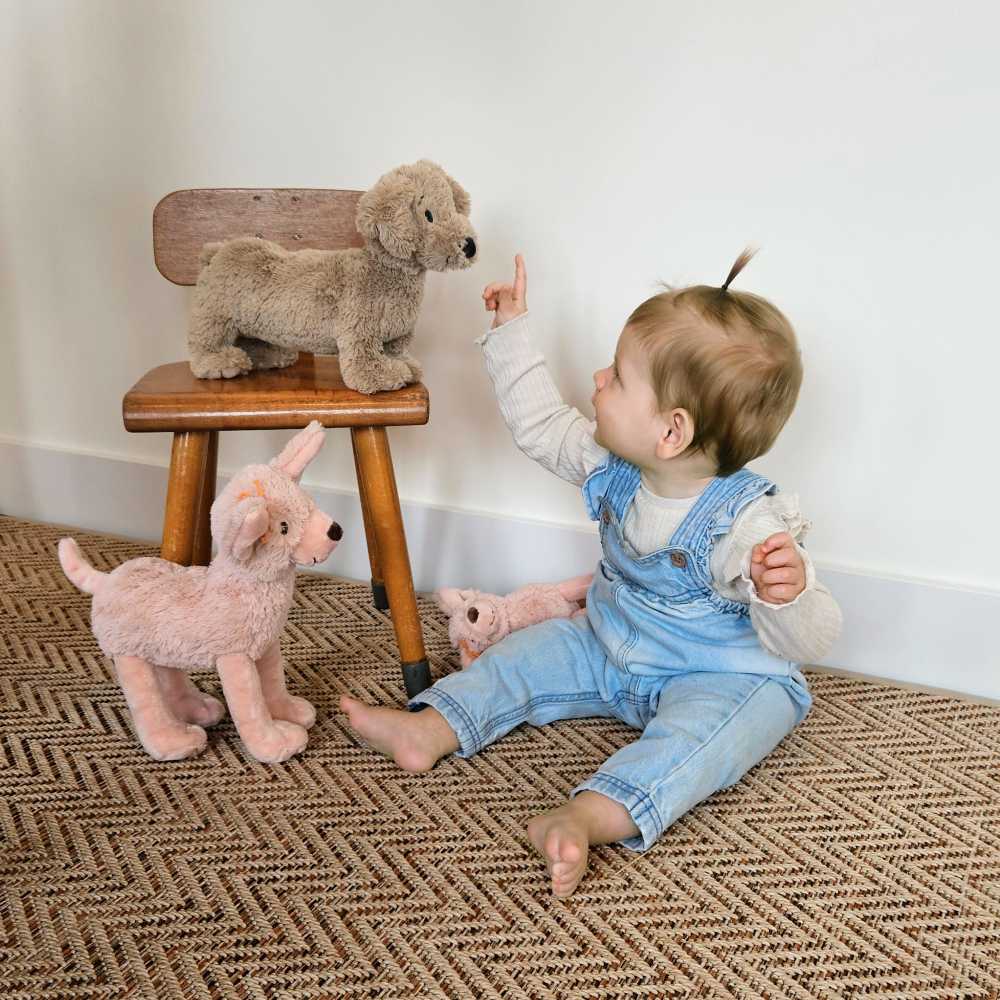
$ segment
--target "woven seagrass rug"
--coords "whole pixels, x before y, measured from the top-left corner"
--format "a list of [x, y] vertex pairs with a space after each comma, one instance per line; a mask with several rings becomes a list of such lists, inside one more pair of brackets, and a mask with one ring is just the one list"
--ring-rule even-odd
[[[571, 787], [635, 734], [619, 723], [596, 719], [520, 729], [472, 760], [446, 759], [427, 775], [408, 775], [357, 741], [335, 707], [341, 691], [395, 706], [404, 701], [391, 623], [373, 607], [368, 585], [303, 574], [284, 642], [291, 688], [314, 701], [320, 715], [304, 754], [281, 765], [261, 765], [246, 756], [230, 722], [212, 729], [206, 753], [190, 761], [156, 764], [136, 744], [119, 690], [89, 631], [89, 599], [64, 580], [55, 557], [56, 527], [0, 517], [0, 995], [9, 1000], [64, 998], [524, 998], [987, 998], [1000, 990], [1000, 709], [959, 699], [810, 671], [816, 704], [804, 724], [739, 784], [699, 805], [643, 856], [612, 846], [593, 850], [589, 872], [572, 899], [556, 901], [523, 831], [528, 817], [563, 800]], [[88, 557], [102, 570], [155, 549], [131, 542], [74, 531]], [[442, 618], [429, 600], [420, 601], [434, 674], [455, 669]], [[198, 682], [217, 693], [218, 681], [207, 673]]]

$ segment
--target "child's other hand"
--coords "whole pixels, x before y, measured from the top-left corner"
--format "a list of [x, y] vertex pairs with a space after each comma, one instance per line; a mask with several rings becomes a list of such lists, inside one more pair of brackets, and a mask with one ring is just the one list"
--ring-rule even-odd
[[755, 546], [752, 551], [750, 573], [759, 598], [769, 604], [781, 604], [791, 602], [806, 588], [805, 565], [790, 534], [780, 531]]
[[527, 311], [526, 298], [526, 274], [523, 258], [519, 253], [515, 258], [515, 273], [513, 285], [498, 283], [492, 283], [485, 288], [482, 295], [486, 310], [495, 312], [491, 330], [513, 319]]

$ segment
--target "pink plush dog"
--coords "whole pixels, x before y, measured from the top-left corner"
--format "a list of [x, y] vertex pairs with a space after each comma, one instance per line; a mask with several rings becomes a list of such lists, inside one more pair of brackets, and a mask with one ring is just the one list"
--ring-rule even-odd
[[459, 650], [462, 667], [466, 668], [489, 646], [497, 642], [511, 632], [551, 618], [570, 617], [584, 613], [582, 605], [594, 575], [588, 574], [557, 584], [534, 584], [523, 587], [503, 597], [478, 591], [443, 588], [435, 592], [438, 605], [449, 617], [449, 637], [453, 646]]
[[201, 693], [184, 670], [216, 667], [228, 707], [246, 749], [259, 761], [279, 763], [304, 749], [316, 713], [309, 701], [287, 694], [279, 641], [293, 597], [296, 565], [314, 565], [327, 559], [342, 536], [341, 527], [320, 511], [298, 484], [301, 474], [323, 445], [324, 431], [318, 421], [311, 422], [267, 465], [249, 465], [232, 479], [211, 507], [211, 528], [218, 550], [209, 567], [185, 567], [157, 558], [139, 558], [125, 562], [110, 573], [99, 572], [87, 563], [75, 541], [66, 537], [59, 542], [59, 558], [66, 575], [79, 589], [94, 595], [91, 626], [103, 652], [113, 660], [140, 741], [150, 755], [159, 760], [183, 759], [201, 752], [207, 743], [204, 727], [219, 721], [225, 710], [217, 700]]

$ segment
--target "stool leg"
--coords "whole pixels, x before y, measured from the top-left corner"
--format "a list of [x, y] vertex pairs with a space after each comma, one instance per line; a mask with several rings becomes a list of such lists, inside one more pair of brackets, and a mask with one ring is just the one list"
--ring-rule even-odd
[[199, 503], [209, 450], [209, 431], [179, 432], [174, 434], [168, 485], [161, 554], [163, 558], [182, 565], [190, 565], [193, 557]]
[[402, 663], [404, 682], [408, 696], [412, 697], [430, 685], [430, 674], [421, 629], [387, 434], [384, 427], [352, 428], [358, 465], [360, 488], [366, 496], [387, 592]]
[[211, 562], [212, 546], [210, 511], [215, 495], [217, 472], [218, 446], [219, 431], [209, 431], [205, 470], [198, 501], [197, 523], [191, 564], [207, 566]]
[[389, 605], [379, 555], [377, 542], [360, 463], [356, 438], [357, 428], [351, 428], [352, 445], [359, 489], [359, 494], [371, 570], [371, 581], [374, 604], [377, 610], [389, 610]]

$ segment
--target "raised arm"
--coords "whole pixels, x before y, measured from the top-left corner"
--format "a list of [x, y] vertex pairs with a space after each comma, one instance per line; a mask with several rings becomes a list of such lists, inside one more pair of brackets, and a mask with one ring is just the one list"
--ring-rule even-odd
[[482, 294], [486, 309], [494, 312], [494, 321], [489, 332], [476, 341], [483, 347], [486, 364], [502, 416], [520, 450], [551, 472], [576, 485], [581, 485], [593, 469], [606, 460], [608, 452], [593, 441], [593, 424], [577, 410], [564, 402], [551, 376], [544, 358], [531, 344], [526, 299], [526, 272], [521, 255], [516, 255], [514, 283], [510, 285], [495, 283], [488, 285]]

